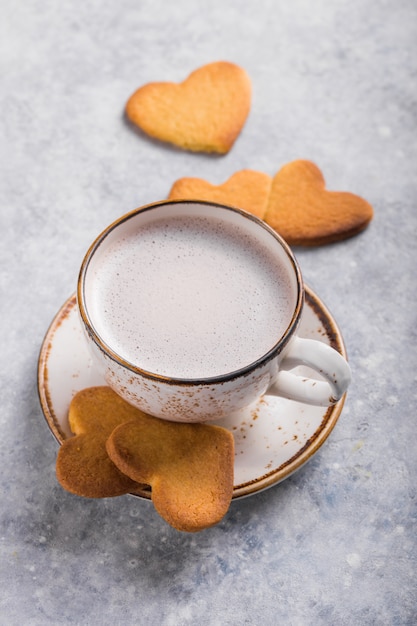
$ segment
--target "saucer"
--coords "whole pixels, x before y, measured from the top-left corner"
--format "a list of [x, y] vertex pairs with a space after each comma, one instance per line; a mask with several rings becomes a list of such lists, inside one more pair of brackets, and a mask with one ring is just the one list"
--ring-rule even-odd
[[[251, 495], [279, 483], [309, 461], [326, 440], [337, 422], [343, 407], [345, 396], [329, 408], [317, 407], [271, 396], [264, 396], [254, 404], [220, 421], [212, 422], [227, 428], [233, 433], [235, 441], [234, 499]], [[70, 402], [75, 393], [84, 388], [106, 384], [104, 379], [94, 367], [86, 344], [77, 309], [76, 296], [72, 295], [63, 305], [54, 318], [47, 332], [41, 347], [38, 365], [38, 389], [41, 406], [49, 428], [59, 443], [72, 436], [68, 422], [68, 410]], [[305, 286], [306, 298], [298, 334], [303, 337], [315, 339], [330, 345], [347, 358], [342, 336], [330, 312], [312, 290]], [[318, 376], [305, 366], [295, 368], [294, 372], [300, 375]], [[131, 494], [150, 500], [150, 488]]]

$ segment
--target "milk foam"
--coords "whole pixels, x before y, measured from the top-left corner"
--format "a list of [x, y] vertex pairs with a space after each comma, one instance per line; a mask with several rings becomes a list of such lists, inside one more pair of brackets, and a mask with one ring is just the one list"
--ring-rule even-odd
[[90, 267], [89, 292], [87, 307], [91, 321], [101, 339], [125, 360], [152, 373], [179, 378], [199, 378], [216, 376], [232, 372], [252, 363], [269, 351], [285, 331], [291, 321], [295, 298], [289, 271], [267, 248], [238, 226], [225, 223], [219, 219], [189, 216], [159, 219], [113, 241]]

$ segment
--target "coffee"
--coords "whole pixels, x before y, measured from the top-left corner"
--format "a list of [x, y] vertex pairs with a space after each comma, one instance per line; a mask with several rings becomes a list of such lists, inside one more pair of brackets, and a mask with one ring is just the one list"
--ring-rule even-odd
[[293, 270], [278, 252], [276, 241], [267, 230], [263, 241], [251, 229], [215, 216], [197, 215], [169, 215], [127, 227], [104, 243], [88, 268], [86, 286], [88, 291], [87, 310], [92, 325], [102, 341], [122, 358], [135, 366], [152, 373], [175, 378], [198, 379], [219, 376], [247, 366], [266, 354], [284, 334], [291, 321], [296, 301]]

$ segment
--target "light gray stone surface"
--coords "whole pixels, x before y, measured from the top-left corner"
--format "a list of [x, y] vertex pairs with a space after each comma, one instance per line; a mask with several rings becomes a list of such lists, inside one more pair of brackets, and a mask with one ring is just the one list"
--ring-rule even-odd
[[[411, 626], [416, 623], [416, 390], [417, 6], [414, 0], [291, 0], [212, 0], [208, 2], [145, 0], [96, 1], [2, 0], [0, 8], [0, 163], [1, 404], [0, 417], [1, 494], [0, 517], [0, 623], [10, 626], [62, 624], [175, 626], [184, 625]], [[330, 308], [342, 330], [352, 366], [354, 380], [342, 415], [328, 442], [302, 470], [271, 490], [234, 503], [225, 519], [216, 527], [196, 535], [180, 534], [165, 524], [148, 503], [127, 497], [97, 501], [82, 500], [63, 491], [56, 482], [54, 468], [57, 446], [44, 421], [37, 397], [36, 367], [40, 345], [51, 319], [75, 287], [78, 268], [86, 248], [103, 227], [130, 209], [166, 197], [173, 181], [182, 176], [201, 176], [217, 184], [246, 166], [272, 175], [285, 163], [296, 158], [310, 158], [323, 170], [329, 189], [353, 191], [374, 205], [376, 219], [362, 235], [338, 244], [296, 252], [306, 280]], [[222, 58], [246, 67], [253, 84], [253, 104], [248, 122], [231, 152], [223, 157], [189, 154], [149, 140], [127, 125], [122, 115], [126, 99], [138, 86], [152, 80], [181, 80], [201, 64]]]

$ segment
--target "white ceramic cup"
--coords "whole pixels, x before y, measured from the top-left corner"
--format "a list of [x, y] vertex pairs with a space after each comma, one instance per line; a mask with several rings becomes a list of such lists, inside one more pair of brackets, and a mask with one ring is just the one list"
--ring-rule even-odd
[[[300, 269], [292, 251], [280, 236], [262, 221], [244, 211], [208, 202], [180, 201], [165, 201], [143, 207], [126, 214], [106, 228], [91, 245], [83, 260], [78, 279], [77, 297], [79, 312], [91, 352], [107, 383], [116, 393], [147, 413], [168, 420], [187, 422], [200, 422], [219, 419], [254, 402], [264, 394], [277, 395], [292, 400], [318, 406], [328, 406], [338, 401], [347, 390], [351, 377], [349, 365], [339, 353], [322, 342], [299, 337], [297, 333], [304, 302], [304, 289]], [[281, 330], [272, 323], [265, 324], [262, 315], [269, 308], [274, 314], [275, 296], [279, 297], [280, 283], [267, 286], [258, 309], [261, 318], [253, 320], [267, 347], [253, 357], [248, 350], [248, 361], [244, 362], [246, 337], [250, 335], [251, 327], [244, 328], [243, 335], [233, 339], [239, 316], [234, 311], [247, 308], [242, 300], [236, 310], [233, 294], [229, 304], [222, 305], [234, 283], [225, 282], [226, 294], [221, 294], [222, 302], [214, 302], [216, 292], [205, 293], [205, 282], [210, 283], [210, 272], [186, 294], [188, 311], [217, 305], [216, 311], [198, 321], [193, 358], [205, 362], [218, 347], [209, 348], [198, 341], [198, 333], [204, 334], [207, 325], [215, 334], [218, 328], [231, 362], [227, 371], [216, 370], [216, 356], [212, 357], [214, 370], [203, 374], [176, 372], [177, 363], [187, 366], [188, 321], [186, 312], [182, 326], [175, 327], [175, 338], [184, 328], [184, 355], [171, 356], [171, 370], [149, 368], [141, 362], [141, 344], [150, 357], [163, 353], [162, 334], [158, 329], [158, 320], [169, 322], [179, 315], [163, 297], [172, 298], [187, 280], [184, 276], [201, 262], [196, 241], [205, 242], [205, 226], [196, 234], [199, 222], [196, 217], [217, 228], [219, 249], [222, 255], [237, 246], [237, 253], [243, 255], [240, 261], [220, 258], [212, 268], [222, 267], [222, 276], [215, 275], [214, 285], [232, 270], [246, 272], [246, 263], [251, 273], [251, 261], [246, 259], [246, 248], [251, 259], [260, 250], [274, 276], [282, 270], [286, 282], [287, 306]], [[150, 348], [146, 337], [138, 340], [137, 354], [126, 356], [114, 336], [121, 318], [123, 327], [130, 323], [129, 316], [135, 317], [135, 324], [141, 324], [141, 316], [153, 323]], [[137, 269], [131, 260], [124, 270], [117, 260], [127, 251], [128, 242], [137, 250], [147, 250], [148, 258], [139, 260]], [[176, 241], [177, 231], [191, 223], [195, 231], [185, 237], [194, 250], [183, 253]], [[149, 231], [165, 237], [167, 231], [175, 247], [155, 246], [155, 262], [149, 240]], [[154, 313], [142, 313], [140, 293], [159, 293]], [[166, 281], [164, 273], [147, 276], [147, 272], [157, 269], [161, 248], [167, 268], [177, 270]], [[317, 373], [311, 378], [302, 377], [288, 371], [299, 365], [307, 365]], [[243, 273], [240, 282], [250, 300], [259, 291], [256, 284], [248, 284]], [[233, 365], [234, 349], [240, 353], [240, 361]], [[130, 339], [121, 339], [127, 344], [135, 341], [130, 328]], [[181, 266], [176, 269], [177, 257], [182, 255]], [[108, 313], [106, 296], [113, 303]], [[233, 313], [233, 319], [226, 319], [229, 308]], [[203, 298], [203, 302], [193, 302], [194, 296]], [[235, 242], [247, 241], [247, 248]], [[164, 338], [167, 346], [170, 342], [170, 336]], [[204, 259], [204, 269], [210, 264]], [[144, 232], [149, 230], [146, 243]], [[117, 277], [121, 267], [123, 276]], [[135, 305], [130, 309], [132, 297]]]

